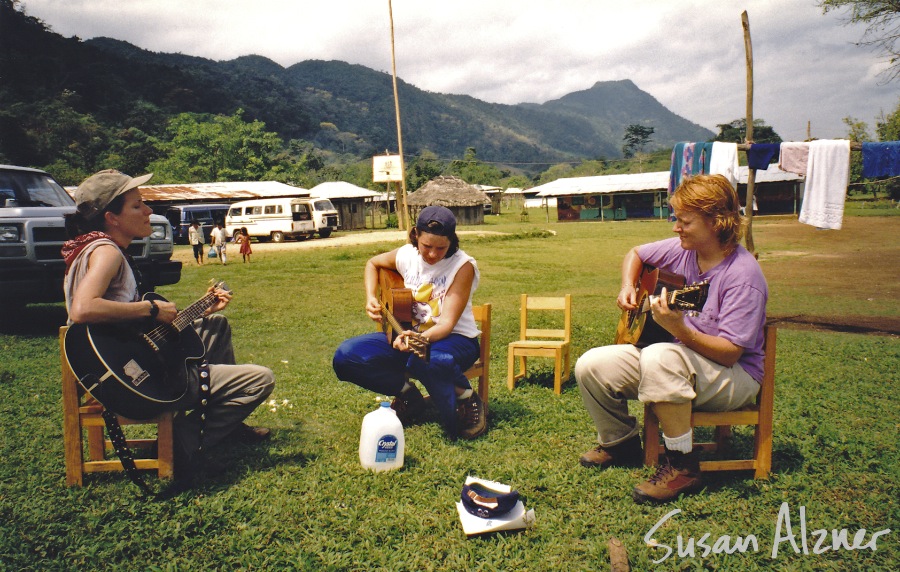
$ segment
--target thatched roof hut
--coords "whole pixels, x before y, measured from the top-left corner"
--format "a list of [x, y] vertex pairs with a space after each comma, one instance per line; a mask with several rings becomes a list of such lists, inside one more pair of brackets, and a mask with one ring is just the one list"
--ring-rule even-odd
[[434, 205], [444, 206], [451, 210], [457, 218], [458, 224], [465, 225], [484, 224], [484, 205], [491, 202], [486, 194], [474, 186], [455, 176], [437, 176], [408, 196], [407, 203], [412, 211], [413, 219], [417, 216], [419, 211], [427, 206]]

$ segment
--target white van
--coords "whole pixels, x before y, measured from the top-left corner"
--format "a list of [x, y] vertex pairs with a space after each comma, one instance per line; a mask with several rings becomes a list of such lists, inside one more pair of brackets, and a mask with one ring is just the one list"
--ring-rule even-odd
[[262, 240], [270, 239], [274, 242], [282, 242], [286, 237], [297, 238], [311, 238], [315, 232], [315, 225], [313, 221], [313, 210], [309, 198], [270, 198], [237, 202], [232, 205], [225, 219], [225, 229], [229, 236], [236, 237], [242, 227], [246, 227], [249, 236]]

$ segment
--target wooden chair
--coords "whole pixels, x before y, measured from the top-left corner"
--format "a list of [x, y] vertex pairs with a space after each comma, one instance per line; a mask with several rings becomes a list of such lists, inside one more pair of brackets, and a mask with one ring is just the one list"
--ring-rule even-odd
[[[554, 357], [554, 393], [560, 395], [562, 382], [568, 380], [570, 373], [571, 298], [569, 294], [562, 297], [535, 297], [521, 294], [520, 339], [509, 344], [508, 349], [508, 376], [507, 385], [510, 390], [514, 390], [515, 382], [526, 375], [526, 357]], [[529, 314], [534, 311], [562, 311], [564, 324], [563, 329], [538, 329], [529, 327]], [[519, 361], [519, 373], [515, 371], [516, 357]]]
[[[67, 326], [62, 326], [59, 331], [61, 367], [66, 484], [70, 486], [83, 486], [83, 473], [123, 471], [122, 463], [117, 459], [107, 459], [106, 452], [112, 448], [111, 442], [103, 438], [105, 423], [102, 417], [103, 407], [80, 388], [65, 356], [64, 341]], [[168, 412], [149, 420], [132, 420], [119, 416], [119, 424], [124, 425], [157, 424], [157, 439], [127, 439], [130, 448], [156, 448], [158, 457], [149, 459], [136, 458], [135, 463], [138, 469], [156, 470], [160, 478], [171, 478], [173, 474], [173, 414]], [[88, 461], [84, 457], [84, 432], [87, 433]]]
[[[477, 379], [477, 386], [473, 385], [482, 401], [486, 412], [488, 408], [491, 324], [492, 306], [489, 302], [485, 304], [472, 306], [474, 318], [481, 332], [480, 339], [480, 351], [478, 360], [463, 374], [471, 381]], [[382, 304], [386, 303], [383, 296], [392, 288], [402, 287], [402, 277], [395, 271], [379, 269], [379, 288]]]
[[[768, 324], [764, 329], [765, 347], [764, 374], [756, 404], [735, 411], [721, 412], [696, 411], [691, 414], [691, 427], [706, 426], [715, 426], [715, 442], [694, 443], [706, 451], [713, 451], [723, 455], [727, 454], [727, 443], [733, 425], [751, 425], [755, 427], [753, 452], [753, 457], [749, 459], [701, 461], [700, 466], [702, 471], [754, 470], [754, 479], [766, 479], [771, 471], [772, 459], [774, 393], [777, 327]], [[647, 404], [644, 409], [644, 439], [645, 465], [652, 466], [657, 464], [661, 453], [659, 422], [651, 407]]]

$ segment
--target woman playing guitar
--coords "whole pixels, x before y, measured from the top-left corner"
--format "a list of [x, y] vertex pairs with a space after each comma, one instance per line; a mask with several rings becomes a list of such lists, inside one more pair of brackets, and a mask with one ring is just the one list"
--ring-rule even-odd
[[[66, 263], [66, 275], [64, 285], [69, 324], [114, 324], [146, 320], [161, 324], [171, 324], [178, 314], [175, 304], [158, 298], [142, 299], [138, 290], [140, 279], [125, 250], [134, 238], [149, 236], [151, 210], [143, 201], [138, 187], [150, 179], [151, 175], [134, 178], [114, 170], [104, 170], [89, 177], [75, 191], [76, 211], [66, 217], [66, 230], [72, 239], [64, 244], [62, 252]], [[274, 374], [267, 368], [255, 365], [235, 365], [230, 326], [224, 316], [211, 314], [225, 308], [233, 295], [225, 289], [216, 289], [213, 293], [217, 299], [212, 302], [204, 317], [196, 320], [183, 334], [196, 334], [202, 341], [206, 364], [198, 360], [173, 369], [186, 377], [188, 391], [180, 405], [182, 410], [195, 409], [190, 415], [178, 414], [175, 418], [175, 481], [166, 494], [174, 494], [188, 489], [192, 484], [201, 444], [201, 428], [205, 426], [202, 436], [203, 448], [216, 444], [227, 436], [250, 441], [265, 439], [269, 429], [249, 427], [242, 422], [271, 392], [274, 386]], [[205, 424], [201, 422], [197, 404], [200, 393], [208, 394]]]
[[[429, 206], [422, 210], [415, 226], [409, 233], [410, 244], [369, 259], [365, 268], [366, 312], [371, 319], [382, 322], [384, 309], [378, 295], [379, 270], [397, 271], [402, 277], [403, 286], [411, 291], [411, 307], [404, 308], [411, 317], [410, 327], [388, 340], [384, 333], [365, 334], [343, 341], [334, 355], [333, 366], [338, 378], [384, 395], [396, 396], [391, 404], [404, 424], [414, 420], [424, 409], [425, 401], [417, 387], [406, 379], [407, 374], [421, 381], [428, 391], [450, 438], [474, 439], [486, 431], [484, 405], [463, 374], [477, 359], [479, 354], [478, 331], [472, 312], [472, 295], [478, 285], [479, 275], [475, 260], [460, 249], [456, 230], [456, 219], [450, 210], [441, 206]], [[421, 351], [422, 346], [430, 346], [430, 351]]]
[[628, 343], [590, 349], [576, 363], [575, 374], [583, 400], [597, 430], [599, 446], [581, 456], [580, 463], [586, 467], [639, 466], [643, 459], [637, 420], [628, 414], [627, 399], [637, 399], [652, 406], [661, 423], [666, 447], [666, 460], [651, 479], [635, 487], [633, 494], [635, 502], [666, 502], [702, 488], [698, 451], [693, 450], [690, 418], [692, 409], [723, 411], [737, 409], [751, 403], [758, 393], [763, 361], [763, 333], [768, 293], [766, 281], [754, 256], [739, 244], [744, 229], [736, 191], [722, 175], [700, 175], [683, 181], [670, 200], [675, 216], [674, 231], [677, 237], [635, 247], [626, 255], [622, 268], [622, 286], [616, 302], [627, 313], [638, 309], [637, 283], [645, 265], [683, 276], [688, 284], [708, 281], [708, 294], [700, 315], [689, 315], [669, 305], [665, 287], [660, 296], [649, 299], [653, 320], [674, 339], [670, 342], [653, 343], [642, 349]]

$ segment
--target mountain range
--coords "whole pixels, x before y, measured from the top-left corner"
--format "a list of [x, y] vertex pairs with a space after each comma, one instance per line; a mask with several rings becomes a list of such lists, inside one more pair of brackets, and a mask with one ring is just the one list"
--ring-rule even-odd
[[[19, 10], [9, 19], [10, 0], [0, 0], [0, 42], [2, 50], [0, 97], [0, 156], [14, 161], [19, 153], [15, 145], [27, 141], [10, 114], [2, 118], [2, 111], [18, 106], [64, 100], [64, 105], [106, 126], [122, 129], [137, 128], [152, 135], [162, 134], [168, 117], [184, 112], [231, 114], [242, 108], [245, 120], [261, 120], [286, 141], [299, 138], [345, 158], [362, 158], [398, 149], [392, 81], [390, 74], [340, 61], [304, 61], [286, 68], [262, 56], [250, 55], [224, 62], [180, 54], [150, 52], [120, 40], [64, 38]], [[475, 149], [479, 160], [511, 165], [547, 165], [564, 161], [620, 157], [625, 128], [632, 123], [655, 128], [648, 150], [670, 147], [679, 140], [710, 141], [716, 134], [675, 114], [629, 80], [596, 82], [592, 87], [544, 103], [498, 104], [481, 101], [470, 96], [431, 93], [397, 78], [404, 152], [410, 156], [429, 151], [441, 158], [461, 158], [469, 147]]]

